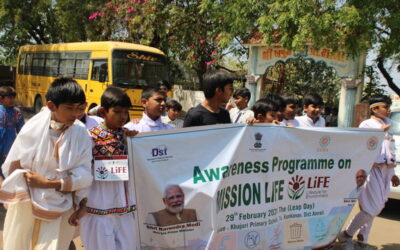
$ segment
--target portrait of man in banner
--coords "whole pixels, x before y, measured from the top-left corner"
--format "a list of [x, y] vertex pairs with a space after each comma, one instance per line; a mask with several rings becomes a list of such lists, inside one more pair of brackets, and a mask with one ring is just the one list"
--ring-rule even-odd
[[146, 224], [153, 225], [162, 226], [166, 226], [190, 222], [197, 221], [196, 209], [188, 209], [184, 208], [184, 193], [179, 185], [169, 185], [165, 188], [162, 200], [165, 206], [165, 208], [161, 210], [154, 212], [148, 214], [146, 220]]

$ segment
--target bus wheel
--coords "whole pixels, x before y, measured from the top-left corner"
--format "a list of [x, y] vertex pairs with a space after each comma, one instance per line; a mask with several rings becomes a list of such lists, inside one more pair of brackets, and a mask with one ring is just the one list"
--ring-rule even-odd
[[35, 113], [36, 113], [40, 112], [43, 106], [43, 104], [41, 96], [37, 96], [35, 99], [34, 103], [34, 107], [33, 108]]

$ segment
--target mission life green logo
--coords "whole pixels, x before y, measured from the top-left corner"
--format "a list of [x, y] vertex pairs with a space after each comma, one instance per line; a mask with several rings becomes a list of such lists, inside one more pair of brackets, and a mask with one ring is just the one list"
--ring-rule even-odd
[[300, 198], [303, 194], [305, 189], [305, 182], [302, 176], [301, 176], [295, 175], [297, 176], [292, 177], [290, 181], [289, 180], [288, 191], [288, 195], [292, 200], [296, 200]]

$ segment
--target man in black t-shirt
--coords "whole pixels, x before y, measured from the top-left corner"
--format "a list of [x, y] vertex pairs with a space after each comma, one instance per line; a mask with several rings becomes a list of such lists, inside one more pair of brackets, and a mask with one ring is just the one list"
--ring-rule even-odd
[[207, 72], [204, 76], [203, 85], [203, 91], [206, 99], [200, 104], [197, 107], [190, 109], [185, 118], [183, 127], [198, 126], [220, 124], [227, 123], [231, 123], [229, 112], [221, 107], [228, 102], [233, 92], [233, 79], [228, 72], [220, 70]]

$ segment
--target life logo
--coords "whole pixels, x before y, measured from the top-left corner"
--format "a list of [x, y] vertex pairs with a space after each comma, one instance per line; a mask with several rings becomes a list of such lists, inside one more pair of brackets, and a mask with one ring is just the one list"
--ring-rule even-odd
[[323, 136], [319, 139], [319, 146], [321, 147], [317, 148], [317, 152], [328, 152], [328, 145], [329, 145], [331, 141], [331, 137], [327, 135]]
[[153, 158], [154, 157], [160, 157], [169, 155], [167, 153], [167, 149], [166, 145], [160, 145], [155, 148], [153, 148], [151, 152]]
[[290, 199], [295, 200], [299, 199], [303, 194], [305, 190], [305, 182], [303, 177], [298, 175], [292, 177], [290, 182], [289, 180], [288, 192], [288, 195]]

